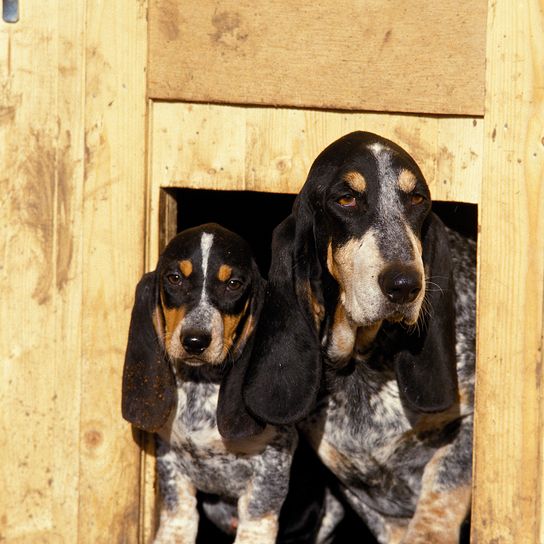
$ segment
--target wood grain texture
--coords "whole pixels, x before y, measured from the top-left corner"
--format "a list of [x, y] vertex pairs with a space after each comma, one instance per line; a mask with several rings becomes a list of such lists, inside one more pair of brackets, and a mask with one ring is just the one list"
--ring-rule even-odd
[[145, 80], [146, 52], [146, 3], [124, 0], [113, 3], [87, 2], [85, 114], [85, 189], [83, 215], [83, 295], [81, 377], [81, 407], [79, 500], [82, 506], [79, 518], [80, 542], [136, 542], [139, 530], [140, 453], [128, 423], [121, 418], [121, 380], [130, 314], [136, 284], [143, 272], [145, 223], [146, 115]]
[[12, 26], [0, 22], [0, 213], [2, 223], [0, 277], [0, 351], [2, 364], [0, 430], [3, 436], [0, 451], [0, 541], [10, 543], [59, 542], [136, 542], [138, 533], [139, 449], [120, 413], [121, 372], [134, 286], [143, 269], [145, 151], [145, 75], [146, 29], [145, 2], [122, 1], [107, 9], [100, 2], [22, 1], [20, 21]]
[[376, 0], [302, 3], [285, 0], [274, 2], [239, 0], [150, 0], [150, 56], [148, 89], [151, 98], [187, 101], [363, 110], [476, 115], [483, 114], [486, 0], [469, 1], [445, 0], [438, 2], [407, 0], [401, 3]]
[[544, 106], [544, 19], [542, 1], [530, 0], [520, 4], [490, 1], [489, 6], [483, 176], [480, 212], [479, 307], [475, 456], [475, 487], [473, 521], [473, 541], [480, 543], [509, 543], [532, 544], [544, 541], [543, 510], [544, 452], [542, 373], [542, 325], [544, 289]]
[[0, 355], [1, 364], [0, 457], [0, 541], [12, 543], [46, 542], [76, 542], [78, 537], [79, 417], [81, 331], [79, 324], [81, 309], [81, 215], [83, 182], [83, 104], [81, 100], [83, 85], [84, 44], [80, 40], [84, 24], [84, 4], [77, 2], [68, 5], [55, 1], [46, 3], [29, 0], [22, 9], [19, 23], [10, 25], [0, 22], [0, 222], [2, 226], [0, 241]]

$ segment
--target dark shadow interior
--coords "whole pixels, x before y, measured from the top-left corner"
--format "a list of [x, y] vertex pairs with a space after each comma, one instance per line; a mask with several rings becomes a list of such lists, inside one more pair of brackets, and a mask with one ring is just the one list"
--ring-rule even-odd
[[[179, 189], [169, 189], [168, 193], [175, 201], [177, 224], [169, 228], [179, 231], [208, 222], [215, 222], [237, 233], [247, 240], [251, 245], [262, 274], [266, 278], [270, 262], [270, 245], [273, 228], [289, 215], [296, 195], [242, 191], [230, 191]], [[471, 204], [444, 202], [433, 202], [433, 211], [439, 215], [446, 225], [473, 239], [477, 238], [477, 206]], [[375, 540], [353, 512], [349, 511], [339, 529], [333, 544], [352, 543], [354, 535], [358, 535], [358, 542], [366, 544], [376, 544]], [[224, 535], [206, 520], [204, 515], [201, 511], [198, 544], [207, 544], [211, 542], [225, 544], [232, 542], [232, 538]], [[469, 527], [467, 523], [463, 529], [461, 543], [467, 543], [469, 538]]]
[[266, 277], [270, 262], [269, 248], [274, 227], [290, 214], [295, 195], [244, 191], [223, 191], [180, 189], [171, 192], [177, 203], [178, 208], [177, 219], [177, 228], [178, 232], [184, 229], [204, 223], [211, 222], [218, 223], [243, 237], [251, 246], [262, 274]]

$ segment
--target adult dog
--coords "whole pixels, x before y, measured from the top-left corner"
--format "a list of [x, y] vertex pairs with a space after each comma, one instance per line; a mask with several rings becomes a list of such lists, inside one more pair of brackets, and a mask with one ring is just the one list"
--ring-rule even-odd
[[278, 424], [297, 422], [321, 458], [337, 477], [342, 495], [367, 524], [381, 543], [417, 543], [434, 544], [458, 542], [460, 528], [470, 508], [475, 316], [475, 244], [446, 228], [432, 211], [428, 185], [413, 158], [395, 143], [369, 132], [353, 132], [334, 142], [317, 157], [289, 216], [274, 232], [271, 266], [263, 317], [257, 330], [252, 362], [245, 379], [244, 396], [248, 410], [262, 420]]
[[247, 243], [237, 235], [215, 224], [207, 224], [181, 232], [170, 242], [161, 255], [156, 270], [143, 276], [137, 287], [130, 326], [123, 378], [122, 413], [126, 419], [140, 429], [157, 433], [157, 463], [161, 496], [160, 524], [155, 543], [195, 543], [198, 528], [197, 491], [205, 492], [204, 509], [208, 516], [225, 531], [236, 532], [236, 543], [275, 543], [277, 534], [279, 513], [288, 489], [289, 471], [297, 438], [295, 428], [263, 426], [248, 414], [241, 399], [241, 384], [251, 350], [254, 329], [262, 304], [264, 285]]

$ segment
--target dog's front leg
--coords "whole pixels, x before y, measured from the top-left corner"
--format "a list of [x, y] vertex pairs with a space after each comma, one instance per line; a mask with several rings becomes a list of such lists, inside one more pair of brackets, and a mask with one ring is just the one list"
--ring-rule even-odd
[[250, 491], [246, 494], [241, 496], [238, 502], [238, 507], [239, 521], [234, 544], [275, 544], [278, 530], [278, 525], [279, 511], [257, 512], [252, 507], [253, 499]]
[[194, 544], [196, 540], [199, 520], [197, 511], [196, 488], [182, 471], [176, 461], [176, 454], [169, 449], [165, 444], [161, 444], [158, 451], [157, 468], [159, 476], [160, 498], [160, 525], [154, 541], [155, 544]]
[[252, 478], [248, 485], [245, 493], [241, 495], [238, 501], [238, 509], [239, 523], [234, 544], [274, 544], [277, 537], [280, 511], [288, 491], [291, 462], [297, 439], [294, 429], [286, 432], [285, 429], [274, 445], [269, 444], [261, 455]]
[[463, 424], [459, 434], [454, 442], [437, 450], [425, 468], [423, 475], [420, 495], [415, 513], [408, 525], [407, 531], [401, 541], [404, 544], [458, 544], [461, 526], [469, 511], [471, 499], [471, 441], [472, 429], [471, 420], [467, 419]]

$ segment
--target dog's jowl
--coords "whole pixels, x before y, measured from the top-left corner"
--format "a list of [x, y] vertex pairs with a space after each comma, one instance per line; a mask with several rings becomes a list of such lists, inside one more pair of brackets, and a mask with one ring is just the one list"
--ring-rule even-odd
[[471, 493], [471, 458], [475, 332], [475, 243], [447, 228], [433, 212], [429, 188], [419, 167], [408, 153], [391, 141], [371, 133], [355, 132], [336, 140], [317, 157], [289, 217], [275, 229], [268, 290], [254, 348], [254, 358], [245, 376], [244, 393], [248, 408], [259, 417], [275, 424], [296, 422], [324, 462], [336, 476], [340, 492], [337, 498], [353, 507], [381, 543], [457, 544], [461, 527], [469, 512]]
[[208, 518], [226, 532], [236, 533], [236, 543], [275, 543], [278, 526], [278, 516], [287, 491], [290, 465], [296, 440], [295, 429], [261, 424], [247, 412], [242, 401], [241, 389], [264, 296], [264, 284], [247, 243], [235, 234], [215, 224], [208, 224], [183, 231], [171, 241], [160, 256], [156, 270], [145, 275], [137, 286], [124, 367], [122, 408], [124, 417], [136, 426], [157, 435], [157, 463], [161, 496], [160, 525], [155, 539], [157, 543], [194, 543], [198, 528], [197, 491], [204, 497], [202, 507]]

